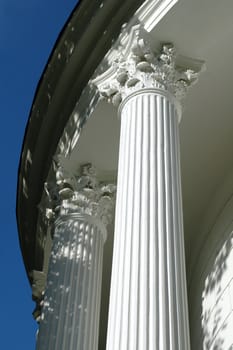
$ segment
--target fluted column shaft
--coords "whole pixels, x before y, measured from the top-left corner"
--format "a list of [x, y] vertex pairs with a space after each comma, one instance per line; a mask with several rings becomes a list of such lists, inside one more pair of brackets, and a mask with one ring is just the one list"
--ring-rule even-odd
[[162, 45], [159, 52], [154, 52], [154, 42], [140, 25], [136, 24], [119, 38], [112, 53], [107, 58], [110, 67], [93, 80], [101, 96], [116, 106], [120, 105], [121, 127], [115, 224], [115, 231], [107, 345], [107, 350], [190, 350], [189, 335], [183, 230], [181, 195], [178, 120], [181, 112], [180, 102], [185, 96], [189, 88], [196, 82], [203, 67], [203, 61], [182, 57], [178, 58], [174, 47], [171, 43]]
[[118, 174], [113, 261], [107, 343], [107, 350], [186, 350], [190, 348], [187, 304], [184, 241], [183, 235], [179, 148], [178, 118], [175, 100], [169, 93], [159, 89], [142, 89], [128, 96], [123, 102], [121, 109], [121, 129]]
[[81, 214], [70, 214], [59, 217], [55, 223], [55, 231], [47, 281], [47, 286], [44, 300], [37, 345], [37, 350], [84, 350], [93, 350], [98, 349], [98, 337], [102, 271], [103, 250], [105, 230], [102, 224], [87, 215]]
[[[37, 350], [98, 350], [99, 319], [102, 277], [103, 248], [107, 235], [107, 226], [111, 221], [115, 198], [115, 185], [101, 182], [97, 179], [95, 168], [89, 163], [81, 166], [79, 176], [72, 175], [58, 160], [55, 168], [56, 182], [46, 183], [45, 188], [47, 196], [47, 206], [45, 211], [48, 222], [54, 226], [54, 235], [43, 305], [41, 314], [38, 318], [40, 323], [37, 345]], [[38, 271], [35, 275], [37, 281], [40, 277]], [[37, 293], [41, 299], [42, 293]]]

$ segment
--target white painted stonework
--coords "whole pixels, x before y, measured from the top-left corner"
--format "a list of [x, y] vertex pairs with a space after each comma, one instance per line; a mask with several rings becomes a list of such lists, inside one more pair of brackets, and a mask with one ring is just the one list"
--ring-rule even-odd
[[154, 29], [157, 24], [166, 14], [178, 1], [178, 0], [148, 0], [144, 2], [144, 3], [138, 10], [135, 15], [139, 20], [140, 22], [144, 27], [146, 31], [150, 32]]
[[47, 280], [47, 285], [42, 303], [42, 312], [40, 318], [40, 325], [37, 344], [37, 349], [44, 350], [75, 350], [79, 349], [98, 350], [100, 300], [101, 295], [103, 248], [107, 235], [106, 227], [111, 220], [114, 201], [115, 186], [99, 184], [95, 176], [95, 171], [89, 164], [83, 167], [81, 177], [65, 177], [66, 173], [60, 166], [57, 170], [57, 181], [56, 186], [46, 184], [51, 207], [47, 209], [47, 215], [50, 219], [55, 217], [53, 243]]
[[121, 127], [115, 223], [115, 229], [107, 343], [107, 350], [136, 350], [173, 349], [186, 350], [190, 349], [183, 232], [180, 173], [178, 122], [180, 118], [181, 110], [179, 100], [183, 98], [189, 86], [196, 81], [198, 73], [189, 69], [177, 68], [174, 48], [170, 45], [164, 46], [158, 55], [154, 54], [147, 42], [141, 34], [140, 27], [136, 26], [132, 30], [125, 48], [115, 58], [110, 69], [94, 80], [102, 96], [116, 105], [120, 105], [119, 112], [121, 120]]
[[174, 104], [159, 91], [145, 90], [135, 96], [132, 96], [122, 108], [121, 119], [121, 130], [120, 157], [118, 173], [118, 193], [116, 206], [115, 235], [109, 320], [107, 349], [189, 349], [189, 339], [184, 258], [181, 202], [180, 189], [178, 147], [178, 119]]
[[[232, 240], [233, 224], [233, 173], [229, 173], [232, 162], [233, 137], [232, 96], [233, 73], [232, 68], [233, 46], [229, 45], [233, 35], [232, 18], [233, 2], [228, 0], [187, 1], [183, 0], [104, 0], [100, 2], [85, 0], [76, 8], [58, 41], [41, 80], [32, 108], [21, 157], [19, 179], [17, 212], [21, 246], [36, 308], [33, 315], [40, 324], [37, 349], [93, 350], [98, 348], [98, 329], [100, 328], [99, 349], [105, 349], [111, 264], [113, 252], [113, 263], [107, 346], [107, 350], [189, 350], [189, 328], [191, 332], [191, 350], [233, 350]], [[181, 198], [180, 155], [182, 168], [182, 183], [189, 309], [190, 315], [188, 321]], [[99, 180], [114, 182], [118, 178], [115, 235], [112, 226], [108, 226], [115, 200], [114, 187], [102, 185]], [[187, 57], [200, 57], [206, 60], [207, 71], [193, 89], [188, 90], [196, 81], [204, 63]], [[99, 172], [98, 180], [90, 167], [76, 177], [77, 169], [88, 162], [97, 165]], [[231, 180], [215, 203], [215, 189], [222, 186], [227, 172]], [[59, 156], [64, 160], [63, 167], [58, 168], [55, 160]], [[102, 267], [104, 279], [100, 306]], [[119, 140], [120, 144], [119, 169], [117, 165]], [[182, 113], [182, 100], [188, 93]], [[178, 55], [171, 42], [179, 49]], [[113, 235], [116, 243], [112, 250]], [[181, 153], [179, 149], [179, 137], [181, 141]], [[99, 309], [102, 317], [99, 324]]]

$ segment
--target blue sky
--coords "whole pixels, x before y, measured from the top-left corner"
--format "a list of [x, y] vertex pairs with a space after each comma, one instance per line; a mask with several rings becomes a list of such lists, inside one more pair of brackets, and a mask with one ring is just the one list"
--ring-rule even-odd
[[0, 298], [1, 302], [0, 323], [0, 329], [1, 349], [12, 350], [31, 350], [35, 348], [35, 338], [36, 324], [31, 315], [34, 305], [31, 300], [31, 292], [24, 268], [19, 246], [15, 212], [17, 172], [24, 132], [36, 87], [44, 67], [58, 35], [78, 0], [0, 0], [0, 72], [1, 132], [0, 142], [1, 156], [1, 211], [1, 244], [0, 263], [1, 271]]

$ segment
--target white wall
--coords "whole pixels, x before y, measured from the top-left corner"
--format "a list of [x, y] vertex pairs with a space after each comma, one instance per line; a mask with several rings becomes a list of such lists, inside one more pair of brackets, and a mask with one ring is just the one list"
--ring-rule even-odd
[[189, 283], [190, 324], [192, 350], [229, 350], [233, 349], [233, 194], [233, 172], [230, 172], [219, 188], [206, 213], [205, 220], [199, 233], [195, 233], [197, 241], [200, 237], [204, 237], [200, 247], [198, 256], [192, 270], [192, 274]]

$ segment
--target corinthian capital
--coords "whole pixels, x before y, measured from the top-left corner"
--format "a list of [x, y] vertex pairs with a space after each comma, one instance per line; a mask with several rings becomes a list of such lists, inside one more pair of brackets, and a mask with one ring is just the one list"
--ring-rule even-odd
[[56, 173], [56, 183], [46, 183], [45, 188], [48, 198], [47, 216], [54, 219], [60, 216], [75, 213], [88, 215], [100, 220], [105, 225], [109, 224], [112, 220], [115, 198], [116, 186], [113, 184], [108, 184], [100, 182], [97, 178], [96, 173], [96, 169], [90, 164], [86, 164], [81, 167], [80, 176], [75, 176], [66, 171], [58, 162]]
[[147, 34], [138, 25], [133, 27], [128, 35], [124, 34], [120, 40], [117, 47], [109, 56], [109, 62], [110, 68], [93, 80], [93, 82], [97, 87], [102, 97], [106, 98], [115, 105], [119, 105], [123, 99], [135, 91], [145, 88], [159, 88], [168, 91], [179, 100], [185, 96], [187, 89], [197, 81], [198, 75], [203, 65], [203, 61], [196, 60], [182, 57], [180, 65], [174, 46], [171, 44], [162, 44], [159, 52], [154, 52], [149, 41]]

